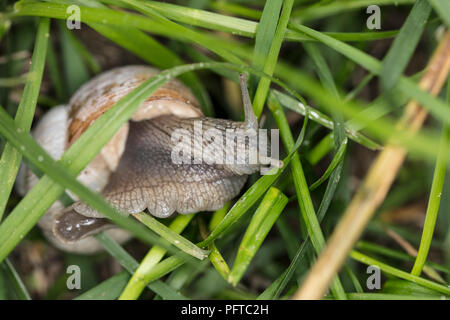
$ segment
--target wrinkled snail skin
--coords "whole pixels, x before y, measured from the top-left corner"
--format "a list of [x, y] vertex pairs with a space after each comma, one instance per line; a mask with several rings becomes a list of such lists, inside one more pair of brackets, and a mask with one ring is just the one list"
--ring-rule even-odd
[[[92, 190], [98, 192], [123, 214], [134, 214], [146, 210], [154, 216], [162, 218], [171, 216], [175, 212], [186, 214], [202, 211], [215, 211], [238, 194], [246, 182], [247, 176], [261, 168], [258, 164], [235, 165], [199, 163], [177, 164], [172, 161], [171, 154], [176, 142], [172, 141], [172, 134], [177, 128], [193, 134], [195, 121], [202, 120], [203, 130], [210, 128], [223, 132], [228, 129], [244, 129], [250, 126], [257, 128], [256, 117], [246, 109], [246, 123], [204, 117], [194, 96], [182, 83], [176, 80], [171, 80], [154, 92], [113, 137], [90, 164], [81, 172], [77, 179]], [[55, 107], [41, 118], [33, 131], [33, 135], [39, 144], [55, 159], [60, 158], [64, 152], [97, 118], [123, 97], [146, 80], [157, 74], [159, 70], [146, 66], [125, 66], [102, 73], [81, 87], [74, 95], [67, 105]], [[55, 202], [39, 222], [46, 236], [58, 247], [64, 250], [81, 253], [98, 252], [102, 248], [92, 235], [103, 230], [121, 244], [131, 237], [127, 232], [114, 226], [98, 212], [78, 200], [75, 195], [66, 191], [76, 201], [65, 209], [60, 201]], [[35, 185], [39, 179], [22, 165], [19, 176], [17, 188], [23, 195]]]

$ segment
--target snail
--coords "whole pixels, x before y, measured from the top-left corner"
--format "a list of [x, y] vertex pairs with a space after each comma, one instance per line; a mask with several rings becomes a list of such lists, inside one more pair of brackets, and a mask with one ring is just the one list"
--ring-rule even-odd
[[[221, 209], [226, 202], [237, 196], [244, 185], [248, 175], [258, 170], [261, 166], [269, 164], [271, 159], [261, 154], [255, 163], [250, 163], [247, 157], [238, 163], [209, 163], [205, 161], [186, 163], [173, 161], [174, 147], [196, 141], [194, 132], [200, 120], [203, 130], [209, 129], [224, 133], [228, 130], [258, 130], [258, 123], [250, 103], [245, 83], [241, 77], [241, 87], [244, 99], [245, 122], [204, 117], [197, 100], [188, 88], [175, 78], [167, 82], [152, 94], [120, 129], [94, 159], [80, 174], [77, 179], [91, 189], [99, 193], [123, 214], [133, 214], [145, 211], [158, 218], [170, 217], [174, 212], [184, 214]], [[77, 90], [67, 105], [55, 106], [39, 120], [32, 133], [37, 142], [55, 159], [60, 158], [64, 152], [97, 118], [123, 97], [146, 80], [157, 74], [159, 70], [149, 66], [132, 65], [113, 69], [96, 76]], [[54, 245], [63, 250], [80, 253], [93, 253], [101, 250], [101, 245], [91, 236], [103, 230], [121, 244], [130, 238], [130, 234], [112, 224], [101, 214], [78, 200], [74, 194], [67, 192], [76, 202], [65, 208], [61, 201], [55, 202], [38, 223], [46, 236]], [[28, 169], [22, 165], [18, 179], [18, 190], [23, 195], [37, 183], [37, 177]], [[203, 159], [207, 160], [215, 157], [218, 152], [205, 150]], [[200, 146], [208, 146], [206, 142], [200, 140]], [[248, 139], [241, 143], [248, 144]]]

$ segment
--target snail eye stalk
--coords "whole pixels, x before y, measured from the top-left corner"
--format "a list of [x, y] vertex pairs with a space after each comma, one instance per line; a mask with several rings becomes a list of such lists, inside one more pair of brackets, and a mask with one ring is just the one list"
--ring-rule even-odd
[[251, 103], [249, 94], [246, 82], [246, 77], [244, 73], [240, 73], [240, 85], [242, 94], [243, 106], [244, 104], [245, 121], [247, 128], [257, 130], [258, 128], [258, 122]]

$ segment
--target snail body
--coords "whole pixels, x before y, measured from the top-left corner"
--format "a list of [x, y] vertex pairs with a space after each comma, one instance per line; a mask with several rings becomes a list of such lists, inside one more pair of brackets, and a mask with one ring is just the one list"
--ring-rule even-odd
[[[147, 211], [154, 216], [162, 218], [171, 216], [175, 212], [182, 214], [217, 210], [240, 192], [249, 174], [259, 170], [260, 163], [245, 164], [187, 163], [173, 163], [173, 148], [180, 142], [172, 137], [176, 130], [189, 135], [189, 141], [195, 140], [196, 123], [200, 120], [204, 128], [224, 132], [228, 130], [257, 128], [256, 116], [246, 108], [246, 122], [209, 118], [203, 115], [196, 99], [187, 87], [177, 80], [171, 80], [154, 92], [119, 130], [95, 158], [80, 174], [77, 179], [92, 190], [98, 192], [124, 215]], [[159, 70], [146, 66], [126, 66], [107, 71], [95, 77], [80, 88], [66, 105], [55, 107], [42, 117], [32, 132], [37, 141], [53, 158], [58, 159], [97, 118], [123, 97], [146, 80], [157, 74]], [[66, 192], [76, 201], [65, 209], [60, 201], [55, 202], [39, 222], [46, 236], [58, 247], [64, 250], [82, 253], [96, 252], [101, 248], [92, 235], [103, 230], [119, 242], [125, 242], [130, 236], [127, 232], [114, 226], [103, 215], [80, 201], [69, 190]], [[37, 177], [22, 165], [18, 181], [18, 191], [24, 195], [37, 181]], [[206, 158], [214, 156], [212, 151]]]

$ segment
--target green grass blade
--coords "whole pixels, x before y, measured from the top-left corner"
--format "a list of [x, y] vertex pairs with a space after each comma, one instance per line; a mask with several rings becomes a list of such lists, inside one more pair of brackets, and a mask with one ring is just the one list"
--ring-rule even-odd
[[[49, 29], [50, 21], [46, 18], [41, 18], [39, 22], [31, 64], [29, 73], [33, 76], [27, 80], [21, 99], [20, 103], [17, 109], [15, 120], [18, 127], [22, 131], [28, 132], [30, 130], [39, 93], [45, 63], [47, 47], [49, 36]], [[0, 160], [0, 220], [1, 220], [18, 171], [22, 157], [20, 152], [14, 148], [11, 144], [7, 143], [4, 148]]]
[[[147, 254], [141, 262], [130, 280], [121, 294], [119, 298], [121, 300], [133, 300], [137, 299], [147, 284], [144, 280], [146, 274], [150, 272], [153, 267], [162, 259], [166, 252], [165, 249], [158, 246], [154, 246]], [[174, 220], [169, 226], [170, 230], [178, 234], [181, 233], [193, 218], [196, 215], [178, 215]], [[173, 240], [173, 244], [177, 245], [178, 238]], [[161, 227], [157, 225], [155, 229], [159, 229]], [[182, 241], [187, 241], [181, 237]]]
[[[126, 27], [134, 27], [160, 35], [171, 37], [187, 42], [186, 35], [177, 33], [167, 29], [139, 15], [110, 10], [80, 6], [81, 12], [81, 21], [85, 23], [96, 23]], [[211, 29], [215, 30], [230, 32], [249, 36], [253, 37], [256, 33], [257, 26], [256, 22], [239, 19], [240, 21], [233, 20], [238, 18], [202, 11], [200, 15], [190, 10], [197, 10], [184, 7], [180, 7], [176, 9], [178, 15], [182, 15], [183, 19], [173, 19], [183, 23], [187, 22], [195, 26], [206, 27], [211, 27], [205, 19], [202, 19], [201, 23], [194, 23], [206, 15], [216, 15], [211, 20], [220, 21], [220, 26]], [[16, 5], [14, 15], [23, 16], [21, 15], [44, 16], [60, 19], [66, 19], [67, 15], [66, 10], [69, 5], [62, 3], [47, 3], [43, 4], [31, 1], [29, 2], [20, 2]], [[325, 33], [336, 39], [343, 41], [368, 41], [387, 38], [395, 36], [398, 31], [389, 31], [385, 32], [340, 33]], [[208, 39], [209, 44], [203, 43], [207, 50], [209, 45], [213, 44], [212, 51], [216, 47], [228, 48], [232, 46], [234, 52], [245, 55], [245, 51], [234, 41], [230, 41], [225, 38], [218, 42], [214, 37], [206, 36], [201, 41]], [[286, 32], [286, 40], [295, 41], [316, 40], [302, 33], [288, 29]], [[172, 11], [161, 7], [158, 12], [172, 19], [173, 17]], [[151, 7], [146, 3], [147, 8], [158, 10], [156, 6], [171, 5], [153, 2]], [[222, 26], [240, 26], [233, 30], [229, 30], [230, 29]], [[119, 2], [122, 6], [129, 7], [128, 3]], [[229, 52], [224, 54], [229, 56]], [[222, 42], [225, 40], [226, 44]]]
[[[281, 236], [287, 252], [287, 254], [292, 261], [296, 253], [298, 247], [298, 243], [301, 237], [293, 230], [290, 225], [286, 220], [286, 215], [282, 215], [284, 216], [280, 216], [276, 222], [277, 229]], [[276, 185], [276, 187], [283, 191], [285, 190], [284, 186]], [[290, 184], [292, 180], [288, 180]], [[289, 200], [291, 201], [294, 199], [290, 198]]]
[[[121, 292], [120, 299], [123, 300], [132, 300], [137, 299], [147, 284], [148, 283], [143, 282], [142, 280], [149, 271], [162, 259], [166, 252], [167, 251], [157, 245], [151, 248], [138, 267], [122, 293]], [[192, 214], [193, 215], [180, 215], [175, 218], [171, 223], [169, 229], [179, 234], [183, 231], [194, 217], [196, 215]]]
[[[252, 66], [257, 69], [263, 71], [266, 59], [266, 58], [269, 53], [270, 49], [275, 33], [280, 12], [281, 11], [282, 1], [276, 0], [266, 1], [263, 12], [259, 21], [255, 37], [255, 44], [253, 49]], [[253, 93], [256, 86], [256, 77], [252, 76], [249, 82], [250, 86], [249, 91]]]
[[258, 300], [273, 299], [277, 299], [280, 295], [291, 279], [295, 271], [302, 260], [303, 260], [306, 253], [307, 246], [311, 246], [311, 242], [309, 236], [308, 236], [306, 240], [301, 244], [291, 262], [289, 266], [273, 284], [257, 297]]
[[[102, 232], [94, 236], [112, 256], [131, 274], [135, 272], [139, 265], [137, 261], [130, 255], [116, 242], [106, 234]], [[147, 285], [150, 289], [159, 295], [166, 299], [170, 299], [183, 300], [187, 298], [178, 293], [161, 281], [155, 281]]]
[[[362, 115], [366, 116], [369, 119], [376, 120], [388, 114], [397, 108], [406, 104], [408, 100], [408, 97], [398, 90], [392, 90], [394, 91], [381, 94], [367, 106], [364, 110], [360, 111]], [[332, 150], [333, 144], [333, 133], [330, 133], [325, 137], [308, 153], [307, 157], [311, 164], [317, 164], [326, 154]], [[364, 129], [365, 125], [351, 119], [346, 122], [345, 126], [352, 130], [357, 131]], [[349, 101], [353, 99], [352, 94], [346, 95], [345, 101]], [[415, 79], [422, 73], [420, 73], [410, 77]], [[373, 75], [369, 74], [365, 79], [371, 79]], [[355, 92], [356, 89], [352, 91]]]
[[216, 228], [223, 219], [227, 213], [230, 205], [232, 203], [228, 202], [220, 209], [215, 211], [213, 214], [209, 223], [209, 230], [212, 230]]
[[122, 2], [131, 6], [137, 10], [147, 15], [160, 25], [165, 28], [166, 32], [170, 32], [172, 36], [176, 35], [181, 36], [185, 39], [201, 45], [215, 53], [227, 61], [234, 63], [241, 63], [242, 61], [223, 45], [223, 43], [215, 38], [180, 25], [169, 20], [152, 9], [140, 2], [135, 0], [119, 0]]
[[[315, 44], [310, 43], [306, 43], [304, 46], [308, 54], [313, 61], [319, 77], [324, 87], [330, 91], [336, 98], [340, 98], [337, 87], [336, 86], [331, 72], [325, 60]], [[340, 147], [345, 137], [344, 121], [341, 114], [338, 110], [332, 109], [331, 113], [333, 121], [335, 144], [336, 151]]]
[[[304, 22], [318, 19], [327, 17], [333, 15], [337, 15], [362, 8], [365, 8], [375, 3], [369, 0], [353, 0], [351, 1], [335, 1], [327, 3], [327, 1], [314, 6], [315, 5], [304, 8], [300, 8], [294, 11], [293, 16], [300, 21]], [[380, 6], [391, 5], [398, 5], [402, 4], [406, 5], [414, 3], [415, 0], [377, 0], [376, 5]]]
[[3, 275], [13, 288], [16, 298], [22, 300], [31, 300], [31, 298], [25, 286], [17, 272], [12, 264], [9, 260], [10, 259], [6, 259], [0, 266], [3, 271]]
[[240, 244], [231, 272], [228, 278], [228, 281], [235, 286], [237, 285], [247, 269], [251, 261], [282, 211], [288, 202], [288, 198], [279, 190], [273, 187], [271, 187], [267, 192], [261, 203], [253, 216]]
[[[285, 34], [293, 5], [294, 0], [287, 0], [283, 2], [283, 6], [279, 21], [269, 50], [264, 62], [264, 73], [272, 76], [275, 70], [278, 61], [278, 57]], [[260, 116], [265, 102], [267, 97], [270, 85], [270, 80], [267, 78], [262, 78], [259, 82], [253, 101], [253, 107], [255, 111], [256, 117]]]
[[346, 116], [352, 118], [353, 121], [365, 126], [368, 132], [384, 141], [386, 141], [403, 146], [408, 150], [414, 153], [427, 161], [434, 160], [437, 153], [439, 139], [435, 133], [428, 132], [424, 129], [414, 135], [397, 128], [392, 120], [386, 119], [379, 119], [375, 121], [366, 115], [360, 112], [365, 107], [362, 103], [346, 101], [346, 102], [336, 98], [310, 77], [297, 70], [292, 70], [283, 65], [282, 76], [283, 79], [291, 79], [291, 83], [299, 90], [301, 90], [312, 98], [323, 107], [329, 110], [338, 109]]
[[[392, 294], [376, 293], [347, 293], [349, 300], [438, 300], [436, 297], [427, 296], [407, 295]], [[449, 299], [444, 297], [439, 297], [439, 300], [447, 300]]]
[[[317, 218], [302, 166], [300, 159], [299, 154], [295, 153], [292, 158], [291, 163], [291, 170], [297, 195], [298, 202], [300, 209], [301, 218], [305, 225], [307, 232], [310, 237], [314, 248], [318, 255], [325, 245], [325, 240]], [[279, 103], [274, 98], [269, 100], [269, 107], [280, 131], [282, 141], [286, 149], [290, 150], [294, 145], [294, 141], [285, 115]], [[336, 298], [341, 299], [345, 299], [345, 293], [338, 277], [335, 277], [332, 284], [332, 291]]]
[[51, 41], [48, 42], [47, 59], [47, 68], [52, 85], [55, 91], [56, 96], [59, 102], [65, 101], [66, 97], [65, 89], [63, 85], [62, 74], [60, 69], [58, 59], [56, 54], [55, 49]]
[[[172, 230], [161, 223], [151, 216], [145, 213], [139, 213], [134, 215], [135, 219], [136, 218], [150, 229], [162, 237], [168, 242], [177, 247], [181, 250], [201, 260], [208, 256], [208, 252], [201, 249], [191, 242], [177, 233], [177, 231]], [[189, 217], [181, 218], [175, 221], [181, 221], [185, 222], [191, 219], [192, 216]]]
[[347, 139], [344, 139], [344, 140], [337, 151], [330, 164], [327, 168], [323, 175], [309, 187], [310, 191], [314, 190], [324, 182], [332, 173], [335, 169], [342, 161], [345, 154], [346, 149], [347, 145]]
[[[167, 274], [179, 267], [183, 265], [186, 262], [178, 256], [172, 256], [156, 264], [151, 269], [146, 272], [142, 274], [142, 278], [141, 281], [147, 283], [154, 281]], [[173, 283], [173, 281], [168, 281], [172, 287], [177, 288], [177, 290], [181, 289], [181, 283], [185, 283], [188, 279], [183, 276], [180, 282]], [[224, 208], [217, 210], [213, 215], [213, 216], [217, 215], [216, 219], [224, 215], [228, 207], [227, 204]], [[200, 263], [201, 264], [196, 266], [196, 270], [197, 272], [203, 268], [208, 260], [205, 260]], [[184, 270], [191, 270], [191, 266], [185, 266], [188, 267]], [[210, 241], [208, 245], [210, 246], [215, 243]], [[210, 225], [211, 229], [215, 228], [215, 225]], [[198, 244], [200, 248], [201, 243]], [[216, 258], [221, 258], [220, 256]], [[206, 246], [207, 244], [203, 245]], [[189, 274], [192, 275], [192, 273]]]
[[361, 90], [365, 88], [368, 84], [374, 77], [375, 76], [371, 73], [369, 73], [358, 83], [354, 89], [347, 94], [346, 93], [345, 100], [348, 101], [353, 100], [361, 91]]
[[[406, 253], [396, 250], [388, 248], [372, 243], [365, 241], [357, 241], [355, 248], [357, 249], [386, 256], [387, 257], [404, 261], [410, 261], [414, 262], [416, 257], [411, 256]], [[445, 273], [450, 274], [450, 267], [444, 266], [430, 261], [426, 261], [424, 265], [429, 266], [437, 270]]]
[[[153, 1], [149, 1], [144, 3], [172, 20], [198, 27], [207, 28], [212, 30], [228, 32], [241, 36], [253, 37], [256, 32], [258, 23], [243, 19], [198, 9], [168, 3]], [[276, 10], [275, 6], [270, 9]]]
[[150, 272], [146, 274], [144, 279], [143, 280], [144, 282], [149, 283], [149, 285], [154, 281], [166, 275], [177, 268], [185, 263], [185, 261], [181, 258], [177, 256], [172, 256], [165, 259], [156, 265], [155, 266]]
[[441, 18], [446, 24], [449, 29], [450, 27], [450, 4], [448, 1], [444, 0], [428, 0], [438, 14]]
[[352, 282], [353, 286], [354, 286], [357, 293], [363, 293], [364, 291], [357, 277], [350, 267], [349, 269], [349, 267], [347, 265], [344, 268], [346, 273]]
[[331, 72], [328, 67], [326, 62], [316, 45], [311, 43], [305, 43], [303, 45], [308, 55], [313, 61], [318, 75], [324, 87], [331, 91], [336, 97], [340, 97], [337, 89]]
[[386, 273], [391, 275], [405, 280], [410, 281], [425, 287], [442, 293], [446, 295], [450, 295], [450, 287], [436, 283], [411, 274], [398, 269], [365, 255], [359, 252], [353, 250], [350, 254], [350, 257], [357, 261], [358, 261], [367, 265], [374, 265], [380, 268], [380, 270]]
[[317, 143], [315, 145], [312, 149], [308, 151], [306, 157], [310, 164], [315, 165], [322, 159], [333, 149], [334, 143], [334, 136], [332, 132], [329, 132], [323, 139]]
[[[76, 51], [79, 56], [90, 72], [94, 74], [101, 72], [101, 67], [97, 59], [84, 45], [74, 34], [69, 32], [68, 36], [70, 39], [71, 45], [74, 51]], [[67, 26], [60, 21], [59, 25], [67, 31]]]
[[262, 14], [260, 11], [250, 8], [244, 6], [236, 3], [232, 3], [223, 1], [218, 1], [210, 2], [209, 7], [216, 10], [217, 11], [221, 12], [225, 12], [231, 15], [235, 15], [256, 20], [260, 19]]
[[75, 298], [74, 300], [114, 300], [118, 298], [124, 287], [125, 287], [130, 276], [128, 272], [124, 271], [119, 273], [104, 281], [98, 285]]
[[[170, 19], [190, 25], [209, 29], [211, 30], [227, 32], [236, 35], [248, 37], [255, 37], [260, 25], [256, 22], [198, 9], [167, 3], [153, 1], [149, 1], [145, 4]], [[326, 34], [342, 41], [368, 41], [393, 37], [397, 34], [397, 31], [362, 32], [327, 32]], [[287, 28], [285, 36], [285, 41], [315, 41], [311, 37]], [[260, 11], [252, 11], [253, 17], [259, 20], [262, 15]]]
[[380, 76], [381, 82], [385, 90], [390, 90], [395, 86], [406, 67], [413, 54], [422, 34], [431, 11], [431, 7], [428, 3], [428, 0], [418, 0], [414, 5], [411, 11], [383, 61]]
[[83, 83], [87, 82], [90, 76], [88, 69], [83, 60], [83, 58], [77, 48], [78, 41], [73, 33], [68, 29], [63, 21], [57, 21], [59, 28], [59, 43], [61, 44], [62, 58], [62, 66], [67, 94], [68, 93], [70, 97]]
[[[374, 74], [380, 75], [381, 71], [381, 64], [378, 60], [363, 52], [351, 46], [317, 31], [314, 30], [296, 23], [291, 23], [292, 26], [323, 43], [352, 60]], [[416, 100], [433, 115], [438, 119], [450, 125], [450, 115], [447, 111], [446, 103], [424, 91], [408, 78], [402, 76], [399, 80], [397, 88], [409, 97]]]
[[[295, 99], [287, 95], [276, 90], [272, 90], [271, 92], [281, 104], [285, 107], [289, 109], [305, 116], [307, 110], [308, 117], [309, 119], [322, 125], [329, 129], [334, 129], [334, 124], [330, 117], [321, 112], [314, 108], [305, 105], [301, 103]], [[360, 144], [368, 148], [374, 150], [382, 148], [378, 143], [368, 138], [362, 134], [352, 129], [346, 124], [345, 130], [347, 137]]]
[[272, 42], [275, 35], [276, 28], [282, 5], [282, 1], [276, 0], [270, 0], [265, 3], [263, 11], [257, 27], [255, 38], [255, 43], [253, 53], [253, 59], [252, 63], [254, 67], [261, 70], [263, 69], [266, 58], [269, 53]]
[[[155, 15], [153, 10], [143, 5], [139, 2], [130, 0], [120, 0], [126, 4], [131, 4], [136, 8], [143, 11], [147, 14], [152, 15], [152, 19], [141, 15], [127, 12], [108, 9], [79, 6], [81, 21], [85, 23], [99, 23], [107, 25], [126, 27], [135, 27], [155, 34], [169, 37], [184, 41], [196, 43], [224, 58], [225, 60], [236, 63], [242, 62], [230, 49], [237, 51], [241, 50], [235, 43], [228, 41], [228, 45], [224, 45], [224, 41], [182, 26], [172, 22], [159, 15]], [[66, 19], [67, 15], [66, 11], [69, 4], [30, 2], [18, 2], [15, 6], [15, 14], [20, 15], [32, 15], [50, 17], [58, 19]]]
[[[207, 247], [210, 252], [209, 259], [211, 263], [220, 275], [226, 280], [227, 280], [230, 273], [230, 269], [227, 263], [213, 241]], [[227, 213], [231, 202], [227, 202], [221, 209], [215, 211], [212, 216], [209, 222], [209, 230], [214, 230], [220, 223], [223, 219]]]
[[[411, 274], [418, 276], [420, 275], [425, 264], [432, 240], [440, 204], [441, 197], [445, 179], [448, 155], [450, 151], [450, 126], [443, 126], [439, 151], [436, 162], [433, 178], [426, 214], [422, 235], [418, 252]], [[450, 79], [447, 82], [447, 100], [450, 105]]]
[[220, 275], [226, 280], [227, 280], [231, 272], [229, 267], [219, 250], [217, 248], [214, 242], [207, 246], [210, 251], [210, 253], [209, 258], [211, 263]]
[[[313, 190], [330, 176], [330, 181], [327, 185], [324, 195], [319, 207], [317, 214], [319, 218], [324, 216], [328, 209], [340, 180], [343, 163], [342, 161], [345, 153], [347, 142], [344, 119], [340, 111], [334, 108], [330, 110], [333, 121], [333, 130], [334, 142], [336, 153], [329, 167], [321, 178], [309, 188]], [[328, 89], [335, 97], [336, 99], [340, 99], [340, 95], [336, 86], [331, 72], [325, 60], [315, 44], [307, 43], [304, 46], [307, 52], [313, 61], [320, 79], [324, 87]]]

